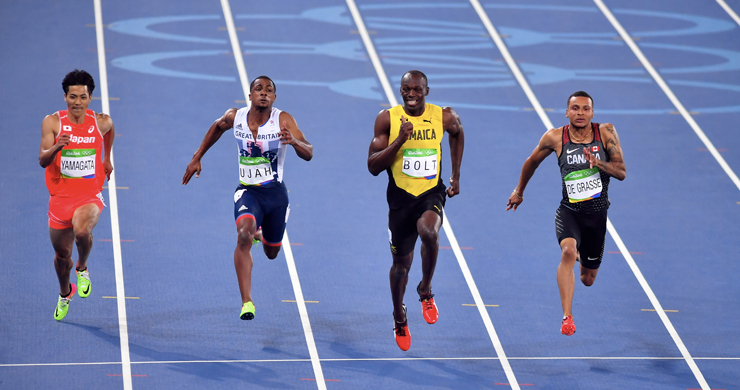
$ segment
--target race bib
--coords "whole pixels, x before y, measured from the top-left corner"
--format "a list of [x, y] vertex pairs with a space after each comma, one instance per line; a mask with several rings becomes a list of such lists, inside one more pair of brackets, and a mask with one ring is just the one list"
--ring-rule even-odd
[[60, 169], [62, 178], [73, 179], [77, 179], [81, 178], [86, 179], [90, 179], [95, 177], [95, 167], [96, 149], [61, 149], [61, 162]]
[[272, 166], [269, 160], [263, 157], [250, 157], [240, 156], [239, 161], [239, 168], [240, 182], [244, 185], [257, 185], [266, 183], [271, 181], [274, 179]]
[[402, 173], [412, 178], [425, 179], [431, 180], [437, 177], [438, 154], [436, 149], [403, 149], [403, 160]]
[[564, 180], [570, 203], [576, 203], [599, 197], [602, 190], [602, 184], [598, 168], [594, 167], [594, 168], [572, 172], [565, 176]]

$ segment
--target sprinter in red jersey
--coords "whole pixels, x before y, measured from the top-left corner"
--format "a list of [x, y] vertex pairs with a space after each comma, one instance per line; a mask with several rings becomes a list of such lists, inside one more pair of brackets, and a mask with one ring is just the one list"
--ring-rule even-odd
[[[39, 164], [46, 169], [45, 177], [50, 196], [48, 217], [50, 238], [55, 252], [54, 263], [60, 286], [60, 294], [54, 316], [58, 322], [67, 315], [70, 300], [76, 291], [82, 299], [90, 295], [90, 279], [87, 267], [87, 260], [92, 247], [92, 231], [97, 223], [104, 204], [101, 192], [104, 181], [113, 170], [110, 156], [115, 134], [113, 122], [108, 115], [87, 110], [95, 85], [91, 75], [85, 71], [75, 70], [66, 75], [62, 83], [67, 110], [57, 112], [45, 117], [42, 123], [42, 133], [39, 157]], [[79, 257], [76, 266], [78, 287], [70, 282], [70, 273], [73, 265], [72, 258], [73, 246], [76, 242]]]

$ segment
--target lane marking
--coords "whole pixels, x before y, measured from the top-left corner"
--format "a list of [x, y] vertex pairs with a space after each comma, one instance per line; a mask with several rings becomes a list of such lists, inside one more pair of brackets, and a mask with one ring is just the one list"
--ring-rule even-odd
[[[117, 189], [129, 189], [129, 187], [122, 187], [118, 186], [118, 187], [115, 188]], [[108, 186], [103, 186], [104, 189], [108, 189]], [[118, 136], [118, 134], [115, 135]]]
[[[123, 386], [124, 390], [132, 390], [132, 385], [127, 320], [126, 313], [124, 283], [119, 222], [117, 201], [116, 182], [116, 171], [114, 170], [110, 175], [108, 192], [109, 196], [115, 274], [118, 317]], [[110, 115], [109, 97], [103, 28], [101, 0], [94, 0], [95, 27], [96, 35], [101, 96], [102, 112]], [[111, 150], [110, 160], [115, 168], [113, 149]]]
[[[659, 302], [610, 220], [607, 218], [607, 229], [619, 248], [621, 252], [664, 324], [693, 373], [703, 389], [709, 390], [709, 386], [683, 343]], [[522, 88], [547, 130], [555, 127], [545, 113], [539, 101], [521, 72], [503, 41], [498, 35], [488, 16], [478, 0], [470, 0], [482, 21], [518, 82]], [[637, 49], [636, 54], [640, 53], [639, 57], [644, 66], [657, 76], [656, 80], [665, 84], [654, 69], [641, 54], [634, 43], [600, 0], [594, 0], [614, 26], [618, 28], [620, 34], [630, 46]], [[696, 124], [674, 95], [673, 99], [677, 108], [684, 114], [684, 118]], [[699, 129], [700, 138], [706, 140], [705, 145], [712, 150], [714, 155], [721, 157], [714, 147]], [[740, 180], [735, 176], [736, 183], [740, 189]], [[671, 90], [664, 89], [668, 95]]]
[[[282, 302], [289, 303], [297, 303], [297, 301], [295, 300], [282, 300]], [[319, 301], [310, 301], [306, 300], [303, 302], [308, 303], [319, 303]]]
[[[498, 357], [410, 357], [406, 358], [333, 358], [321, 359], [321, 361], [329, 362], [394, 361], [460, 361], [469, 360], [473, 361], [488, 360], [498, 360]], [[165, 361], [134, 361], [130, 363], [142, 365], [151, 364], [194, 364], [203, 363], [207, 364], [220, 363], [230, 364], [235, 363], [281, 363], [310, 362], [310, 359], [252, 359], [248, 360], [197, 360]], [[641, 360], [645, 361], [654, 360], [658, 361], [671, 360], [683, 360], [683, 357], [605, 357], [571, 356], [569, 357], [506, 357], [510, 360], [552, 360], [556, 361], [565, 360], [612, 360], [616, 361], [625, 360]], [[0, 367], [35, 367], [58, 366], [86, 366], [109, 365], [120, 365], [120, 362], [71, 362], [67, 363], [38, 363], [0, 364]], [[740, 357], [694, 357], [695, 360], [716, 361], [740, 361]]]
[[[608, 253], [613, 254], [620, 254], [623, 252], [617, 251], [608, 251]], [[644, 254], [641, 252], [628, 252], [631, 254]]]
[[[310, 322], [299, 279], [293, 255], [290, 241], [286, 230], [283, 237], [282, 244], [284, 253], [297, 303], [309, 354], [317, 384], [318, 390], [326, 390], [326, 386], [322, 369]], [[236, 31], [230, 6], [228, 0], [220, 0], [223, 11], [231, 44], [239, 74], [239, 76], [245, 99], [249, 98], [249, 83], [245, 65]]]
[[[135, 377], [145, 377], [148, 375], [139, 375], [133, 374], [130, 376]], [[121, 374], [107, 374], [107, 376], [124, 376]]]
[[235, 59], [240, 81], [245, 99], [249, 100], [249, 83], [244, 61], [243, 58], [235, 27], [231, 10], [228, 0], [222, 0], [220, 1], [224, 15], [227, 29]]
[[[316, 381], [316, 379], [314, 378], [302, 378], [299, 380], [310, 381]], [[333, 381], [338, 382], [341, 380], [337, 379], [324, 379], [324, 381]]]
[[[472, 275], [468, 267], [455, 236], [452, 230], [448, 215], [445, 212], [443, 220], [443, 228], [463, 274], [483, 321], [492, 343], [506, 376], [510, 383], [513, 390], [519, 390], [518, 382], [508, 361], [502, 345], [494, 328], [488, 312], [485, 307]], [[374, 68], [388, 100], [392, 107], [399, 104], [393, 92], [387, 75], [381, 63], [357, 6], [354, 0], [346, 0], [348, 6], [362, 39]]]
[[[593, 0], [607, 19], [617, 31], [653, 78], [709, 150], [726, 173], [735, 184], [740, 190], [740, 180], [726, 162], [686, 109], [668, 86], [636, 44], [629, 36], [626, 31], [602, 0]], [[624, 245], [615, 232], [611, 234], [620, 248], [629, 264], [669, 332], [702, 389], [711, 390], [702, 373], [692, 358], [689, 352], [662, 308], [652, 290]], [[612, 232], [613, 228], [611, 221], [607, 220], [608, 227]]]
[[[108, 97], [108, 100], [119, 101], [120, 99], [121, 98], [115, 97]], [[90, 99], [93, 100], [102, 100], [102, 97], [98, 97], [94, 96]]]
[[[99, 242], [112, 242], [115, 240], [111, 239], [99, 239]], [[122, 242], [132, 242], [135, 240], [120, 239], [117, 241]]]
[[[601, 0], [593, 0], [598, 7], [624, 40], [645, 68], [672, 103], [711, 153], [722, 168], [734, 183], [739, 190], [740, 188], [740, 180], [696, 122], [653, 66], [647, 59], [635, 42], [630, 38], [625, 29]], [[708, 385], [705, 389], [709, 389]]]
[[729, 15], [739, 26], [740, 24], [740, 18], [736, 12], [723, 0], [716, 0], [720, 5]]
[[[113, 296], [102, 296], [102, 298], [112, 299], [116, 299], [119, 297]], [[125, 297], [125, 299], [140, 299], [140, 297]]]
[[[657, 310], [653, 309], [641, 309], [641, 311], [645, 311], [654, 312]], [[664, 309], [665, 312], [678, 312], [678, 310], [674, 310]]]
[[[444, 246], [440, 246], [439, 249], [452, 249], [452, 247]], [[474, 248], [472, 247], [460, 247], [460, 249], [472, 250]]]
[[[486, 304], [483, 306], [488, 307], [499, 307], [499, 305]], [[461, 304], [464, 306], [477, 307], [477, 305], [475, 304]]]

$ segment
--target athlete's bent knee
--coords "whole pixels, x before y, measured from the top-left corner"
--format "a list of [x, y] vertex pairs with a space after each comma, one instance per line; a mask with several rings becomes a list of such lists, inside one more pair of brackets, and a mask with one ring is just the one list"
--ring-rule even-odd
[[588, 287], [592, 286], [595, 280], [595, 277], [590, 275], [581, 275], [581, 280], [583, 284], [583, 285]]
[[271, 246], [265, 245], [264, 248], [264, 252], [267, 257], [271, 260], [275, 259], [278, 255], [281, 247], [279, 246]]

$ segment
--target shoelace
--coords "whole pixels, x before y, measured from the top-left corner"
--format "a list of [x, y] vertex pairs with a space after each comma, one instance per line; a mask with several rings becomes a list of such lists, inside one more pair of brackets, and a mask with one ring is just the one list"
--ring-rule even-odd
[[82, 271], [78, 273], [78, 276], [82, 278], [87, 279], [89, 278], [89, 273], [86, 269], [86, 271]]
[[425, 300], [421, 300], [422, 304], [424, 310], [430, 310], [434, 308], [434, 304], [431, 300], [431, 298]]
[[434, 294], [430, 293], [426, 294], [419, 294], [420, 297], [419, 301], [423, 303], [429, 300], [434, 297]]

